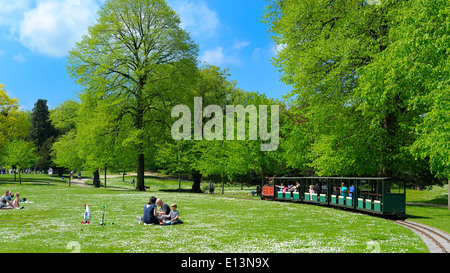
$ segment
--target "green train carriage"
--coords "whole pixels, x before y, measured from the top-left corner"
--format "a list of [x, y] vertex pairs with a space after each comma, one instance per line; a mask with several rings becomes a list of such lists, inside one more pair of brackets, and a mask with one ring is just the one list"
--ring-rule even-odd
[[[290, 202], [306, 203], [330, 206], [370, 213], [385, 216], [404, 216], [406, 208], [406, 184], [403, 180], [394, 178], [372, 178], [340, 177], [274, 177], [268, 179], [267, 185], [263, 187], [262, 199]], [[283, 190], [282, 185], [286, 187], [296, 185], [298, 181], [299, 185], [297, 191]], [[310, 188], [314, 188], [314, 192], [310, 192]]]

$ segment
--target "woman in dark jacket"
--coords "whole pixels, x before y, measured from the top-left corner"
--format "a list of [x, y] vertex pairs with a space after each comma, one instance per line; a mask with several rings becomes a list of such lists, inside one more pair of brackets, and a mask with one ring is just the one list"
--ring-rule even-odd
[[144, 224], [160, 224], [159, 220], [156, 218], [157, 212], [156, 197], [151, 197], [149, 203], [144, 206], [144, 214], [142, 218]]

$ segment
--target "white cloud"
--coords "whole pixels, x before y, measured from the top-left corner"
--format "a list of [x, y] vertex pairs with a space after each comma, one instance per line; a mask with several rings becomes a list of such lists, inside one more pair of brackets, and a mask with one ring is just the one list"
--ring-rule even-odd
[[202, 62], [205, 62], [210, 64], [219, 66], [224, 64], [225, 62], [225, 55], [223, 51], [223, 47], [219, 46], [218, 48], [207, 50], [205, 51], [200, 58]]
[[26, 61], [26, 59], [22, 52], [19, 52], [19, 53], [13, 56], [13, 59], [18, 62], [22, 63]]
[[168, 2], [174, 10], [180, 16], [181, 22], [181, 26], [192, 34], [193, 36], [212, 37], [217, 35], [218, 28], [220, 27], [220, 21], [217, 12], [211, 10], [203, 0], [169, 0]]
[[31, 7], [33, 0], [0, 0], [0, 26], [14, 27], [22, 17], [24, 12], [28, 11]]
[[200, 58], [201, 61], [213, 65], [220, 66], [232, 64], [237, 65], [242, 65], [242, 62], [239, 57], [239, 50], [240, 48], [233, 47], [229, 50], [225, 50], [222, 46], [215, 47], [217, 48], [206, 50], [204, 51]]
[[233, 44], [233, 48], [239, 50], [244, 48], [250, 45], [252, 43], [249, 41], [235, 41], [234, 46]]
[[81, 38], [87, 31], [88, 26], [92, 24], [95, 20], [98, 7], [96, 0], [68, 0], [64, 1], [58, 0], [40, 0], [36, 6], [25, 13], [24, 17], [19, 26], [19, 41], [26, 47], [41, 54], [57, 57], [62, 57], [67, 55], [68, 51], [73, 48], [75, 42], [81, 40]]

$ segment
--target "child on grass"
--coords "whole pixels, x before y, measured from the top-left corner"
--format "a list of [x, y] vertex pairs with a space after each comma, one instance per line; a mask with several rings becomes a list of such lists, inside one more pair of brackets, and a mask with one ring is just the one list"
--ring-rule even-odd
[[171, 206], [171, 211], [170, 211], [168, 219], [163, 221], [162, 224], [163, 225], [170, 225], [183, 224], [183, 223], [179, 217], [179, 213], [177, 210], [177, 204], [175, 203], [174, 202]]
[[23, 209], [24, 207], [25, 206], [20, 206], [19, 203], [20, 199], [19, 198], [19, 193], [15, 193], [14, 197], [15, 197], [14, 201], [12, 203], [13, 208], [16, 209]]

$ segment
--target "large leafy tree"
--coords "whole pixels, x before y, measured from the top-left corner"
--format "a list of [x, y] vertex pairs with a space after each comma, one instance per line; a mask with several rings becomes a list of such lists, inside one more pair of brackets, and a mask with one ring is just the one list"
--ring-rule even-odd
[[26, 114], [21, 110], [17, 99], [9, 97], [4, 88], [5, 86], [0, 84], [0, 149], [10, 141], [16, 138], [21, 138], [25, 137], [28, 133], [29, 129], [29, 125], [27, 121]]
[[[442, 80], [447, 70], [442, 65], [448, 59], [447, 44], [446, 1], [417, 1], [411, 2], [385, 0], [374, 6], [372, 1], [272, 0], [268, 6], [264, 21], [269, 24], [280, 50], [274, 62], [284, 73], [282, 79], [294, 87], [288, 97], [300, 108], [299, 115], [309, 123], [296, 131], [311, 139], [307, 145], [309, 156], [307, 165], [320, 175], [366, 175], [401, 176], [417, 183], [429, 183], [434, 179], [429, 167], [435, 161], [426, 159], [433, 154], [435, 159], [442, 158], [443, 147], [440, 143], [439, 153], [427, 153], [422, 150], [430, 141], [420, 137], [424, 141], [417, 143], [418, 131], [423, 136], [436, 136], [426, 127], [426, 121], [436, 113], [437, 119], [442, 121], [445, 114], [442, 110], [445, 103], [435, 104], [431, 103], [436, 97], [427, 94], [441, 94], [448, 84]], [[417, 154], [413, 156], [410, 147], [415, 143]], [[438, 110], [429, 112], [430, 108]], [[435, 88], [439, 92], [431, 92]]]
[[[409, 172], [419, 177], [424, 174], [426, 179], [422, 179], [421, 184], [440, 183], [445, 179], [450, 177], [450, 41], [450, 17], [449, 2], [445, 0], [420, 0], [407, 2], [396, 17], [389, 38], [392, 42], [387, 49], [375, 59], [373, 63], [362, 70], [361, 84], [357, 92], [364, 101], [360, 104], [362, 111], [375, 122], [382, 120], [381, 113], [385, 113], [396, 118], [398, 130], [390, 133], [396, 136], [396, 140], [403, 143], [401, 154], [412, 154], [415, 160], [416, 169]], [[371, 111], [377, 105], [385, 106], [378, 112]], [[395, 103], [395, 106], [385, 107]]]
[[147, 1], [135, 0], [107, 0], [100, 9], [98, 21], [90, 27], [88, 32], [70, 53], [68, 69], [69, 74], [90, 93], [99, 100], [106, 99], [110, 104], [109, 109], [116, 114], [116, 120], [131, 119], [131, 128], [121, 128], [129, 131], [132, 135], [128, 141], [134, 145], [137, 152], [137, 190], [145, 191], [144, 179], [145, 157], [146, 140], [150, 130], [149, 126], [165, 119], [167, 115], [163, 115], [169, 106], [176, 103], [183, 88], [180, 83], [195, 70], [198, 49], [185, 30], [180, 27], [180, 19], [164, 0], [151, 0]]
[[[387, 36], [389, 28], [389, 16], [396, 7], [391, 1], [383, 1], [383, 5], [368, 5], [363, 1], [352, 0], [344, 1], [306, 0], [302, 1], [284, 0], [270, 0], [263, 21], [267, 23], [273, 33], [272, 37], [280, 49], [273, 63], [283, 71], [282, 80], [295, 88], [287, 97], [292, 100], [294, 106], [300, 106], [296, 114], [309, 123], [295, 131], [305, 133], [311, 144], [307, 144], [309, 156], [301, 159], [311, 161], [307, 165], [320, 175], [348, 175], [367, 174], [376, 175], [378, 171], [362, 166], [379, 166], [378, 156], [373, 155], [375, 150], [365, 134], [358, 135], [369, 127], [369, 120], [356, 110], [357, 105], [353, 103], [354, 90], [358, 85], [358, 69], [369, 64], [376, 55], [385, 50], [388, 43]], [[296, 147], [293, 143], [288, 149]]]

